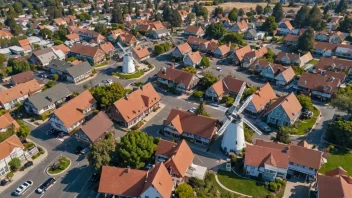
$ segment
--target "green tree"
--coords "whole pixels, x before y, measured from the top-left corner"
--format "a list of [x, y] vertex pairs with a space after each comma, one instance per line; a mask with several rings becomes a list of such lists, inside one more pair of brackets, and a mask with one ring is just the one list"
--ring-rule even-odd
[[125, 167], [129, 166], [129, 167], [138, 169], [143, 168], [149, 163], [153, 162], [153, 155], [155, 151], [156, 147], [153, 142], [153, 137], [149, 136], [145, 133], [140, 131], [131, 131], [121, 138], [121, 141], [117, 150], [118, 160], [120, 165]]
[[224, 102], [227, 107], [233, 106], [231, 105], [233, 104], [235, 99], [233, 97], [229, 96], [223, 96], [222, 100], [221, 101], [223, 104]]
[[323, 30], [325, 27], [325, 25], [323, 21], [323, 17], [320, 9], [316, 3], [310, 11], [308, 21], [308, 25], [311, 26], [314, 30], [319, 31]]
[[352, 121], [340, 119], [338, 119], [338, 120], [334, 122], [330, 122], [328, 128], [326, 132], [326, 140], [327, 140], [332, 143], [337, 144], [344, 147], [352, 148]]
[[297, 98], [301, 105], [303, 109], [303, 110], [307, 110], [312, 111], [314, 108], [313, 103], [312, 105], [311, 99], [310, 97], [302, 94], [301, 94], [297, 96]]
[[221, 38], [225, 35], [226, 31], [226, 29], [222, 22], [217, 22], [219, 23], [213, 23], [209, 25], [208, 26], [206, 29], [205, 33], [206, 35], [207, 36], [214, 39], [218, 39], [217, 40]]
[[203, 56], [201, 60], [200, 65], [206, 68], [210, 66], [210, 62], [208, 58], [209, 57]]
[[192, 95], [193, 96], [197, 98], [202, 98], [204, 94], [204, 92], [199, 90], [198, 91], [194, 91]]
[[53, 74], [53, 77], [56, 82], [59, 78], [59, 75], [57, 74]]
[[92, 89], [90, 91], [95, 99], [97, 100], [97, 103], [100, 108], [105, 109], [107, 108], [120, 98], [124, 97], [125, 93], [124, 87], [119, 83], [113, 83], [112, 85], [108, 86], [101, 86], [95, 87]]
[[346, 1], [347, 0], [340, 0], [338, 5], [337, 6], [335, 10], [335, 13], [342, 13], [346, 12], [347, 8], [348, 10], [348, 5]]
[[152, 5], [151, 0], [147, 0], [146, 6], [148, 10], [149, 9], [153, 8], [153, 3]]
[[225, 12], [224, 11], [223, 7], [217, 6], [219, 7], [217, 7], [214, 9], [213, 14], [214, 16], [218, 16], [220, 13], [221, 15]]
[[340, 88], [335, 94], [335, 95], [331, 101], [331, 105], [340, 110], [341, 111], [347, 112], [348, 114], [352, 114], [352, 86], [350, 85], [349, 85], [344, 88]]
[[53, 35], [52, 33], [49, 29], [45, 28], [41, 30], [40, 29], [40, 34], [43, 38], [44, 39], [52, 39]]
[[339, 25], [339, 30], [343, 32], [352, 32], [352, 18], [349, 18], [347, 15], [344, 19], [344, 20], [341, 21]]
[[54, 45], [60, 45], [64, 43], [60, 40], [55, 40], [54, 43]]
[[168, 21], [171, 25], [173, 27], [180, 27], [182, 23], [182, 18], [178, 11], [173, 9], [171, 9], [171, 13], [170, 11], [168, 18]]
[[294, 22], [295, 26], [298, 27], [303, 27], [306, 23], [307, 25], [307, 21], [309, 17], [310, 8], [306, 5], [303, 5], [298, 11], [295, 17]]
[[24, 61], [18, 61], [14, 59], [10, 58], [8, 63], [9, 64], [7, 65], [12, 67], [12, 75], [20, 73], [25, 71], [29, 71], [31, 68], [30, 69], [30, 64], [28, 62]]
[[257, 87], [253, 86], [249, 86], [251, 87], [246, 88], [243, 93], [242, 98], [243, 99], [245, 99], [249, 96], [253, 94], [257, 91]]
[[265, 55], [261, 58], [267, 60], [272, 63], [274, 62], [274, 57], [277, 55], [269, 48], [267, 48], [267, 52], [268, 53], [264, 54]]
[[272, 10], [271, 6], [267, 5], [264, 9], [264, 10], [263, 14], [267, 14], [271, 12]]
[[50, 88], [56, 85], [56, 83], [55, 82], [50, 80], [47, 84], [46, 86], [48, 87], [46, 88]]
[[264, 8], [260, 5], [258, 4], [256, 7], [256, 13], [259, 15], [263, 14], [264, 10]]
[[244, 16], [245, 14], [245, 12], [241, 7], [238, 12], [238, 16]]
[[18, 16], [18, 14], [12, 6], [8, 7], [8, 9], [9, 9], [7, 13], [8, 17], [15, 18], [19, 17]]
[[112, 11], [112, 15], [111, 22], [114, 23], [123, 23], [124, 19], [123, 18], [123, 14], [120, 6], [117, 2], [116, 4], [115, 2], [114, 7]]
[[236, 21], [238, 16], [238, 9], [237, 8], [233, 8], [229, 13], [228, 15], [228, 19], [232, 22]]
[[95, 28], [94, 31], [99, 33], [105, 36], [108, 34], [108, 30], [104, 24], [97, 24], [96, 26], [95, 24]]
[[280, 127], [278, 132], [277, 133], [275, 138], [273, 139], [276, 141], [281, 142], [286, 144], [290, 143], [289, 135], [294, 128], [283, 126], [284, 127]]
[[275, 21], [275, 17], [273, 16], [271, 16], [267, 18], [263, 24], [262, 29], [263, 27], [263, 30], [269, 33], [270, 34], [271, 34], [275, 31], [277, 30], [278, 26], [277, 22]]
[[7, 58], [4, 54], [0, 54], [0, 66], [4, 66], [3, 65], [7, 60]]
[[104, 166], [109, 165], [111, 161], [111, 157], [113, 153], [116, 149], [116, 145], [113, 139], [104, 139], [90, 145], [90, 151], [88, 154], [88, 158], [89, 164], [95, 168], [96, 170], [100, 170], [102, 166]]
[[196, 116], [197, 115], [200, 115], [208, 117], [212, 117], [211, 116], [210, 114], [206, 112], [204, 105], [204, 102], [201, 102], [195, 111]]
[[231, 42], [232, 44], [245, 45], [245, 42], [243, 38], [243, 35], [242, 35], [238, 33], [237, 33], [232, 32], [227, 34], [223, 37], [222, 41], [227, 43]]
[[197, 71], [195, 67], [191, 66], [188, 66], [182, 69], [182, 70], [189, 73], [196, 74]]
[[284, 14], [283, 10], [282, 5], [281, 3], [276, 3], [276, 4], [273, 9], [273, 14], [271, 15], [275, 17], [275, 21], [278, 23], [284, 18]]
[[23, 123], [22, 124], [21, 122], [20, 127], [17, 133], [17, 134], [20, 138], [25, 139], [29, 136], [31, 131], [29, 127], [30, 126], [28, 126]]
[[207, 72], [203, 75], [205, 76], [200, 80], [200, 84], [201, 84], [203, 90], [206, 90], [210, 87], [219, 80], [218, 79], [216, 76], [214, 76], [211, 72]]
[[155, 45], [154, 48], [154, 52], [157, 56], [158, 55], [165, 53], [165, 50], [163, 46], [161, 45]]
[[176, 196], [179, 198], [194, 198], [194, 196], [195, 198], [193, 189], [189, 184], [185, 183], [181, 183], [183, 184], [178, 185], [175, 190]]
[[11, 170], [15, 171], [19, 169], [20, 167], [21, 169], [21, 160], [19, 158], [15, 157], [14, 159], [13, 157], [9, 163], [9, 167], [10, 165]]
[[13, 5], [13, 7], [16, 13], [20, 14], [23, 13], [23, 8], [21, 3], [19, 2], [15, 2]]
[[309, 27], [299, 38], [298, 41], [297, 48], [302, 51], [309, 51], [313, 50], [315, 42], [315, 37], [313, 28]]

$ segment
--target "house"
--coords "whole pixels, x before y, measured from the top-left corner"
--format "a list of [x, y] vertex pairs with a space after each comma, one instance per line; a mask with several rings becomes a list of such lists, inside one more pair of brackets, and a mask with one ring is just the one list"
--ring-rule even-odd
[[16, 85], [20, 84], [25, 83], [34, 79], [34, 76], [32, 71], [27, 71], [11, 76], [10, 81], [11, 84], [15, 86]]
[[325, 42], [329, 42], [329, 33], [328, 33], [324, 31], [319, 31], [321, 32], [316, 32], [315, 35], [315, 39], [316, 41]]
[[248, 31], [244, 33], [244, 39], [251, 40], [258, 40], [258, 38], [257, 31], [255, 29], [252, 29], [248, 30]]
[[255, 92], [252, 99], [246, 107], [245, 110], [250, 113], [254, 115], [257, 115], [267, 108], [267, 106], [271, 104], [271, 102], [275, 100], [276, 98], [276, 94], [272, 87], [271, 87], [270, 83], [267, 83], [261, 87], [257, 90]]
[[83, 62], [68, 68], [66, 68], [66, 80], [75, 84], [89, 77], [92, 73], [93, 67], [92, 69], [91, 65], [86, 61]]
[[280, 85], [282, 86], [286, 85], [294, 80], [295, 76], [296, 76], [294, 71], [291, 66], [285, 67], [279, 64], [273, 64], [269, 63], [268, 65], [264, 67], [260, 73], [261, 76], [271, 81], [275, 81], [276, 85]]
[[114, 43], [115, 43], [118, 38], [121, 34], [125, 34], [126, 32], [124, 30], [120, 29], [115, 29], [117, 30], [111, 30], [107, 38], [108, 40]]
[[184, 35], [188, 36], [192, 36], [201, 37], [205, 34], [203, 29], [201, 28], [203, 27], [197, 26], [187, 26], [184, 31]]
[[314, 53], [320, 55], [324, 56], [325, 57], [329, 57], [333, 56], [336, 49], [337, 48], [337, 44], [330, 43], [324, 42], [316, 42], [313, 49], [314, 49]]
[[62, 77], [65, 75], [66, 71], [66, 69], [72, 67], [73, 65], [71, 63], [64, 61], [56, 59], [53, 59], [49, 64], [48, 66], [47, 64], [47, 67], [50, 73], [54, 74], [58, 74], [61, 78]]
[[199, 51], [204, 52], [211, 54], [215, 53], [214, 52], [218, 47], [219, 41], [217, 40], [211, 39], [213, 40], [206, 41], [202, 43], [200, 43], [199, 50]]
[[311, 93], [313, 97], [314, 96], [324, 99], [331, 99], [333, 95], [344, 81], [346, 76], [344, 73], [337, 73], [330, 71], [322, 70], [321, 73], [310, 73], [306, 72], [302, 74], [296, 86], [294, 86], [296, 89], [306, 94], [307, 94]]
[[52, 48], [54, 51], [55, 54], [55, 51], [60, 51], [66, 56], [70, 50], [66, 45], [62, 44], [55, 46], [52, 47]]
[[40, 115], [45, 113], [47, 114], [49, 113], [67, 101], [68, 99], [72, 94], [72, 92], [63, 84], [58, 84], [51, 88], [27, 98], [24, 103], [25, 110], [29, 113], [33, 113], [37, 115]]
[[89, 42], [93, 41], [94, 43], [98, 43], [98, 44], [102, 43], [105, 39], [105, 37], [98, 33], [94, 31], [86, 29], [78, 29], [77, 32], [77, 34], [79, 34], [81, 40], [83, 40]]
[[279, 52], [275, 59], [275, 62], [280, 63], [283, 65], [289, 65], [300, 66], [300, 67], [304, 66], [304, 65], [312, 60], [313, 60], [313, 58], [310, 52], [307, 53], [301, 56], [300, 55], [300, 54], [289, 53], [281, 52], [283, 51]]
[[60, 108], [56, 109], [50, 118], [49, 122], [53, 129], [67, 133], [71, 132], [82, 125], [84, 121], [86, 116], [92, 112], [96, 107], [96, 101], [87, 89], [79, 95], [75, 97], [61, 106]]
[[346, 75], [351, 75], [352, 73], [352, 61], [350, 60], [341, 59], [335, 58], [331, 58], [321, 57], [317, 64], [315, 66], [315, 70], [317, 71], [321, 70], [325, 70], [337, 72], [342, 72], [348, 74]]
[[345, 33], [338, 31], [336, 32], [334, 32], [329, 35], [329, 41], [328, 41], [329, 43], [340, 44], [349, 36], [349, 33]]
[[3, 39], [10, 39], [13, 37], [13, 33], [12, 35], [9, 31], [4, 30], [0, 30], [0, 38]]
[[152, 34], [153, 38], [158, 39], [160, 39], [164, 37], [170, 36], [170, 31], [167, 29], [165, 28], [161, 28], [163, 29], [156, 30], [152, 30]]
[[0, 104], [2, 109], [9, 110], [15, 108], [16, 104], [21, 102], [23, 101], [30, 96], [41, 91], [41, 85], [36, 81], [38, 80], [33, 79], [33, 80], [20, 84], [17, 85], [13, 87], [0, 92]]
[[242, 61], [244, 57], [244, 55], [251, 51], [251, 49], [249, 45], [246, 46], [235, 50], [234, 50], [231, 55], [228, 56], [228, 60], [232, 63], [236, 64], [234, 65], [239, 65]]
[[66, 21], [62, 18], [57, 18], [53, 20], [55, 25], [58, 26], [62, 25], [67, 26], [67, 25]]
[[151, 54], [148, 50], [148, 48], [143, 48], [140, 46], [138, 46], [132, 49], [132, 54], [134, 58], [138, 61], [140, 61], [140, 62], [150, 58], [150, 54]]
[[343, 58], [352, 59], [352, 45], [350, 45], [338, 44], [338, 45], [335, 51], [335, 56], [341, 57]]
[[191, 47], [193, 50], [197, 50], [199, 49], [201, 44], [207, 42], [207, 40], [199, 38], [195, 36], [189, 36], [187, 40], [187, 42]]
[[268, 52], [266, 47], [262, 47], [260, 48], [246, 53], [243, 58], [241, 64], [242, 67], [249, 68], [249, 66], [253, 64], [256, 60], [261, 58]]
[[102, 168], [98, 191], [100, 194], [113, 195], [114, 197], [145, 198], [157, 198], [155, 197], [163, 198], [167, 198], [171, 197], [171, 194], [174, 189], [174, 183], [167, 169], [163, 163], [159, 163], [154, 165], [151, 170], [142, 170], [127, 168], [104, 166]]
[[76, 57], [77, 59], [84, 60], [88, 61], [91, 65], [94, 65], [101, 62], [105, 60], [105, 53], [98, 47], [93, 47], [87, 46], [77, 43], [75, 43], [72, 47], [69, 53], [69, 57]]
[[248, 26], [247, 22], [244, 20], [242, 20], [236, 23], [231, 27], [230, 31], [235, 32], [243, 32], [247, 31], [249, 27]]
[[268, 107], [264, 112], [263, 116], [266, 116], [266, 122], [269, 123], [279, 126], [289, 126], [295, 122], [298, 119], [301, 114], [302, 107], [295, 95], [294, 93], [290, 93], [289, 95], [283, 96], [279, 98], [271, 104]]
[[99, 46], [101, 50], [105, 53], [105, 55], [109, 57], [110, 56], [112, 56], [115, 51], [115, 47], [109, 42], [106, 42], [99, 45]]
[[0, 133], [7, 132], [9, 128], [10, 129], [14, 129], [14, 133], [15, 132], [20, 128], [20, 126], [15, 119], [14, 120], [12, 116], [11, 116], [9, 112], [7, 113], [6, 113], [0, 116]]
[[90, 120], [85, 123], [78, 132], [76, 132], [74, 136], [75, 136], [76, 140], [80, 142], [89, 146], [89, 145], [94, 143], [100, 140], [105, 138], [106, 134], [112, 130], [114, 125], [114, 124], [109, 118], [103, 111], [101, 111]]
[[155, 163], [163, 162], [169, 171], [172, 175], [173, 179], [178, 183], [182, 182], [186, 180], [187, 182], [187, 178], [196, 177], [199, 179], [203, 180], [206, 174], [207, 168], [193, 164], [194, 155], [192, 151], [185, 140], [181, 140], [180, 142], [176, 143], [160, 139], [155, 154]]
[[23, 48], [24, 55], [25, 54], [27, 54], [32, 52], [32, 48], [30, 44], [29, 39], [24, 39], [22, 40], [18, 40], [19, 47]]
[[192, 52], [186, 55], [184, 59], [183, 60], [184, 65], [187, 66], [191, 66], [195, 67], [199, 65], [202, 59], [202, 57], [199, 51], [195, 51], [197, 52]]
[[286, 35], [288, 34], [294, 29], [292, 25], [289, 21], [285, 20], [286, 21], [281, 21], [278, 25], [278, 33], [281, 35]]
[[130, 128], [142, 121], [147, 116], [153, 111], [159, 108], [159, 103], [161, 98], [154, 88], [151, 83], [147, 83], [147, 84], [134, 91], [128, 95], [116, 101], [113, 105], [109, 110], [109, 114], [110, 118], [126, 128]]
[[177, 109], [172, 109], [169, 114], [166, 121], [164, 123], [163, 133], [174, 138], [179, 139], [182, 137], [190, 139], [196, 143], [205, 146], [209, 146], [217, 130], [217, 121], [216, 119], [194, 114], [192, 113]]
[[192, 52], [192, 48], [190, 46], [187, 42], [184, 43], [179, 45], [174, 49], [172, 53], [171, 52], [172, 57], [182, 59], [186, 56], [185, 55], [191, 52]]
[[14, 134], [2, 142], [0, 144], [0, 150], [2, 151], [0, 154], [0, 179], [2, 179], [6, 177], [6, 176], [11, 170], [9, 163], [13, 158], [17, 158], [21, 160], [21, 164], [26, 161], [26, 160], [32, 156], [29, 152], [25, 151], [25, 148], [20, 139]]
[[136, 37], [132, 34], [128, 33], [122, 33], [124, 34], [120, 34], [118, 38], [118, 41], [122, 43], [123, 45], [128, 46], [133, 46], [137, 45], [138, 41]]
[[56, 59], [57, 59], [57, 57], [54, 52], [51, 48], [43, 48], [45, 49], [38, 50], [33, 52], [32, 56], [29, 58], [29, 62], [33, 64], [37, 64], [43, 66], [47, 66], [50, 62], [51, 60]]
[[240, 91], [240, 90], [245, 88], [246, 87], [246, 83], [244, 81], [236, 79], [232, 77], [225, 77], [224, 79], [220, 80], [214, 84], [209, 88], [206, 90], [205, 95], [208, 99], [209, 98], [214, 101], [220, 101], [223, 96], [225, 95], [229, 95], [235, 98]]
[[352, 179], [348, 174], [348, 172], [341, 167], [336, 168], [325, 173], [325, 175], [318, 174], [316, 186], [317, 192], [316, 198], [322, 198], [339, 197], [350, 198], [351, 196], [350, 192], [352, 191]]
[[66, 39], [69, 40], [71, 44], [76, 43], [74, 42], [79, 42], [80, 40], [79, 34], [75, 33], [70, 33], [72, 34], [68, 34], [64, 37], [68, 38]]
[[258, 177], [260, 173], [263, 179], [267, 181], [272, 181], [279, 177], [285, 179], [287, 175], [293, 175], [296, 173], [307, 176], [310, 179], [314, 179], [316, 176], [321, 166], [322, 162], [322, 152], [306, 147], [306, 143], [299, 142], [297, 145], [291, 144], [288, 145], [274, 142], [268, 142], [261, 140], [257, 139], [254, 145], [247, 145], [246, 149], [246, 153], [244, 165], [245, 173], [251, 176]]
[[190, 73], [180, 70], [178, 70], [174, 68], [170, 68], [162, 67], [157, 74], [157, 81], [159, 85], [162, 85], [168, 87], [166, 88], [173, 87], [178, 91], [182, 93], [185, 93], [190, 91], [199, 81], [199, 79], [194, 74]]
[[285, 45], [291, 46], [289, 45], [296, 46], [298, 43], [299, 36], [290, 34], [289, 34], [285, 36], [284, 41]]
[[226, 57], [230, 52], [231, 50], [231, 43], [228, 44], [220, 46], [217, 48], [216, 48], [214, 52], [213, 51], [215, 57], [220, 58]]

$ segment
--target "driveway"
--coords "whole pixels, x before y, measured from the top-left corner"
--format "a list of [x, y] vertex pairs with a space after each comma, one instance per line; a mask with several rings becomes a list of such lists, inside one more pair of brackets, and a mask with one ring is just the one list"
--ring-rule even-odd
[[304, 182], [305, 180], [305, 176], [303, 175], [301, 175], [297, 177], [299, 178], [293, 177], [287, 181], [287, 182], [284, 194], [284, 198], [305, 198], [309, 197], [309, 183]]

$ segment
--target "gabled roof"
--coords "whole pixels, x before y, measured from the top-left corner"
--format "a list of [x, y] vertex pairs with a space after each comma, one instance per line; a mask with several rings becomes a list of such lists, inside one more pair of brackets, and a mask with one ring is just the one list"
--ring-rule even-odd
[[[335, 92], [343, 81], [345, 79], [346, 75], [343, 73], [336, 73], [329, 71], [324, 71], [325, 75], [317, 74], [310, 73], [306, 72], [302, 74], [297, 84], [298, 86], [310, 89], [311, 90], [318, 91], [331, 94]], [[340, 78], [344, 79], [341, 82], [341, 79], [333, 76], [333, 74], [339, 74], [343, 76]]]
[[142, 59], [150, 55], [150, 53], [147, 48], [143, 48], [140, 46], [133, 48], [132, 52], [134, 52], [134, 53], [137, 57], [138, 59]]
[[192, 151], [185, 140], [180, 140], [182, 141], [178, 143], [172, 156], [169, 156], [169, 158], [165, 163], [166, 168], [170, 171], [170, 175], [175, 173], [183, 177], [191, 164], [192, 164], [194, 157], [194, 155]]
[[66, 128], [70, 127], [74, 124], [83, 119], [84, 119], [85, 115], [82, 111], [90, 107], [95, 104], [96, 104], [96, 100], [93, 97], [88, 90], [86, 90], [79, 95], [69, 101], [61, 106], [61, 107], [55, 110], [54, 113], [63, 123]]
[[23, 83], [17, 85], [4, 91], [0, 92], [0, 102], [3, 104], [14, 100], [20, 97], [25, 95], [34, 93], [40, 90], [41, 88], [40, 84], [36, 81], [38, 80], [33, 79], [33, 80]]
[[90, 65], [88, 61], [84, 61], [84, 62], [78, 64], [70, 67], [66, 68], [66, 72], [71, 76], [74, 78], [86, 73], [92, 70], [93, 69], [91, 65]]
[[234, 23], [237, 24], [238, 28], [241, 30], [249, 27], [248, 26], [248, 25], [246, 21], [244, 20], [239, 21], [241, 22]]
[[218, 96], [220, 96], [224, 94], [226, 92], [239, 93], [240, 89], [246, 84], [244, 81], [231, 77], [225, 77], [224, 79], [220, 80], [211, 86]]
[[187, 89], [188, 89], [191, 83], [194, 76], [194, 74], [179, 70], [169, 67], [170, 68], [166, 68], [166, 72], [164, 73], [162, 67], [160, 70], [157, 74], [158, 78], [174, 81], [179, 84], [179, 83], [183, 83], [186, 88]]
[[246, 145], [246, 153], [245, 160], [244, 164], [249, 166], [260, 167], [264, 167], [265, 164], [273, 166], [280, 168], [288, 168], [289, 161], [288, 158], [288, 154], [280, 150], [272, 148], [255, 145]]
[[34, 79], [34, 76], [32, 71], [27, 71], [11, 76], [12, 81], [17, 84], [18, 84], [22, 83], [27, 82]]
[[12, 135], [12, 136], [8, 138], [2, 142], [0, 144], [0, 151], [1, 149], [0, 156], [0, 160], [4, 159], [5, 158], [10, 155], [15, 148], [24, 148], [23, 144], [22, 144], [20, 139], [15, 135]]
[[175, 50], [177, 49], [179, 50], [181, 54], [185, 54], [191, 52], [192, 50], [190, 46], [186, 41], [185, 43], [178, 45], [175, 49]]
[[224, 55], [230, 52], [231, 48], [230, 44], [226, 45], [219, 46], [217, 49], [222, 53], [220, 54]]
[[274, 59], [277, 61], [280, 61], [280, 63], [283, 57], [287, 57], [290, 61], [295, 61], [299, 60], [300, 56], [297, 54], [291, 53], [287, 53], [281, 51], [276, 55], [278, 56]]
[[114, 50], [116, 48], [109, 42], [105, 42], [107, 43], [100, 44], [100, 47], [103, 52], [107, 54]]
[[198, 35], [205, 32], [203, 30], [200, 26], [187, 26], [184, 31], [186, 32], [190, 32], [194, 34]]
[[153, 106], [158, 102], [159, 102], [161, 98], [157, 92], [155, 90], [151, 83], [146, 83], [148, 84], [143, 85], [140, 89], [136, 90], [128, 95], [127, 97], [122, 98], [118, 100], [114, 103], [115, 108], [119, 111], [119, 116], [121, 116], [121, 118], [127, 122], [129, 122], [139, 116], [145, 111]]
[[327, 51], [329, 50], [332, 51], [336, 50], [336, 49], [338, 45], [333, 43], [323, 42], [316, 42], [314, 46], [315, 51], [316, 50], [320, 50]]
[[205, 43], [207, 40], [199, 38], [195, 36], [189, 36], [187, 40], [187, 44], [188, 43], [191, 45], [200, 45], [201, 43]]
[[330, 70], [335, 69], [338, 71], [349, 71], [352, 67], [352, 61], [350, 60], [334, 58], [331, 58], [321, 57], [318, 63], [315, 65], [315, 69], [318, 70]]
[[94, 57], [98, 52], [99, 51], [101, 51], [102, 50], [98, 48], [100, 47], [96, 47], [86, 46], [79, 43], [75, 43], [72, 47], [70, 51], [70, 52], [74, 53], [79, 54], [90, 57]]
[[73, 65], [69, 62], [68, 62], [56, 59], [53, 59], [46, 67], [50, 69], [53, 69], [58, 71], [65, 72], [67, 68], [71, 67]]
[[200, 62], [202, 58], [202, 56], [201, 56], [199, 51], [195, 51], [197, 52], [192, 52], [186, 55], [187, 56], [191, 59], [194, 64], [195, 62], [195, 64]]
[[65, 54], [67, 54], [70, 50], [66, 45], [62, 44], [59, 45], [51, 47], [55, 50], [60, 50]]
[[79, 39], [79, 34], [73, 33], [69, 34], [67, 34], [66, 37], [68, 40], [74, 40]]
[[9, 32], [4, 30], [0, 30], [0, 38], [3, 37], [13, 37], [13, 35]]
[[287, 36], [283, 39], [286, 41], [290, 42], [294, 42], [298, 41], [299, 36], [290, 34], [286, 35]]
[[290, 119], [291, 121], [302, 109], [302, 107], [295, 95], [294, 93], [290, 93], [290, 94], [281, 97], [271, 104], [269, 106], [265, 111], [264, 114], [265, 115], [269, 113], [273, 110], [277, 108], [279, 106], [281, 106], [287, 115]]
[[235, 54], [239, 61], [242, 61], [246, 53], [250, 52], [251, 50], [250, 46], [248, 45], [246, 46], [241, 48], [234, 51]]
[[271, 87], [270, 83], [266, 83], [266, 84], [257, 90], [253, 95], [252, 103], [256, 110], [258, 111], [262, 109], [273, 100], [276, 98], [276, 94], [272, 87]]
[[184, 111], [176, 109], [172, 109], [170, 112], [164, 125], [167, 125], [171, 123], [177, 130], [181, 135], [184, 132], [186, 132], [210, 140], [213, 136], [217, 130], [216, 125], [217, 120], [216, 119], [198, 115]]
[[11, 113], [7, 113], [1, 116], [0, 117], [0, 129], [3, 129], [9, 127], [9, 125], [13, 125], [16, 132], [16, 130], [20, 127], [16, 120], [14, 120], [10, 114]]
[[332, 198], [330, 197], [352, 198], [352, 185], [351, 178], [349, 177], [337, 175], [338, 176], [330, 176], [318, 175], [317, 178], [318, 188], [319, 198]]
[[89, 139], [93, 143], [101, 136], [106, 132], [112, 128], [114, 124], [109, 118], [103, 111], [100, 111], [99, 113], [90, 120], [85, 123], [81, 128], [81, 131], [86, 134]]
[[294, 163], [319, 170], [321, 166], [322, 156], [322, 152], [311, 149], [306, 148], [304, 147], [292, 145], [290, 145], [289, 148], [288, 153], [289, 157], [289, 161]]

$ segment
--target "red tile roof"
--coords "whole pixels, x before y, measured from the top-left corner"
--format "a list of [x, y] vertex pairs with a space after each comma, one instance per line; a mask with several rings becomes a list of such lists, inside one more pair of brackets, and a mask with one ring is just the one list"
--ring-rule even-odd
[[274, 166], [280, 168], [288, 168], [289, 161], [288, 158], [288, 154], [280, 150], [272, 148], [255, 145], [247, 145], [246, 147], [246, 151], [245, 160], [244, 164], [249, 166], [260, 167], [264, 167], [265, 164]]
[[167, 80], [171, 80], [177, 83], [183, 83], [186, 89], [189, 89], [190, 86], [193, 78], [194, 76], [194, 74], [179, 70], [172, 68], [166, 68], [166, 72], [164, 73], [162, 72], [163, 68], [161, 68], [159, 72], [157, 74], [158, 78], [161, 78]]
[[273, 110], [280, 106], [283, 108], [290, 120], [294, 119], [294, 118], [302, 109], [302, 107], [295, 95], [296, 94], [292, 93], [281, 97], [271, 104], [269, 106], [265, 111], [264, 114], [265, 115], [269, 113]]
[[4, 159], [5, 158], [11, 154], [15, 148], [24, 148], [23, 144], [22, 144], [20, 139], [15, 135], [12, 135], [12, 136], [8, 138], [2, 142], [0, 144], [0, 151], [1, 149], [0, 156], [0, 160]]

